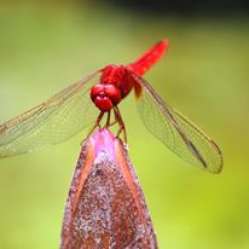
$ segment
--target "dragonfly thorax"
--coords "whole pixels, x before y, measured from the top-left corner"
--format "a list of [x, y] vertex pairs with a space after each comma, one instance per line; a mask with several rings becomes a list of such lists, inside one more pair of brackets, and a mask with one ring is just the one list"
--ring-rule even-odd
[[107, 66], [103, 69], [100, 81], [103, 84], [112, 84], [116, 86], [120, 91], [121, 95], [122, 98], [126, 97], [132, 89], [134, 84], [133, 79], [132, 81], [131, 74], [132, 70], [127, 66], [123, 65], [114, 65], [112, 64]]

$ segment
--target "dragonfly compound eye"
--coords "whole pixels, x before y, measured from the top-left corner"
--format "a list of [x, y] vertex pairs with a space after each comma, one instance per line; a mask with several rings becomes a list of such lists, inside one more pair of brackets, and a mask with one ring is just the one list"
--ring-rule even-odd
[[113, 106], [118, 104], [119, 103], [121, 99], [121, 95], [120, 91], [117, 87], [112, 84], [98, 84], [94, 86], [93, 86], [91, 90], [91, 98], [92, 100], [98, 108], [102, 111], [109, 111]]
[[110, 98], [109, 98], [105, 96], [97, 96], [94, 101], [95, 105], [101, 110], [99, 111], [105, 112], [110, 111], [112, 109], [113, 105], [113, 104]]
[[116, 105], [120, 102], [121, 98], [121, 93], [119, 89], [115, 85], [111, 84], [105, 84], [104, 87], [104, 91], [106, 95], [107, 96], [111, 99], [113, 104]]

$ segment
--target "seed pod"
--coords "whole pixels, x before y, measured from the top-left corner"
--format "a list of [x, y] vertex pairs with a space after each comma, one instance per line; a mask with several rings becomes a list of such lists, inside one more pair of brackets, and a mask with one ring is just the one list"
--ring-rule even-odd
[[150, 216], [145, 201], [143, 193], [140, 187], [132, 165], [128, 157], [126, 148], [122, 141], [114, 137], [112, 133], [106, 129], [98, 130], [86, 140], [83, 144], [71, 185], [66, 205], [61, 238], [61, 249], [154, 249], [158, 248]]

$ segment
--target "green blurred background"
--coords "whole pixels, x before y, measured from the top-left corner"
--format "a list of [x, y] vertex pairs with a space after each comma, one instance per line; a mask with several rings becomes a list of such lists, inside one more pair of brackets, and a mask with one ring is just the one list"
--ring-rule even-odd
[[[223, 150], [225, 163], [224, 171], [219, 175], [212, 175], [197, 168], [191, 167], [179, 159], [146, 131], [136, 112], [133, 96], [129, 97], [121, 107], [128, 129], [130, 155], [140, 179], [152, 216], [159, 243], [160, 249], [249, 249], [249, 170], [248, 166], [249, 124], [249, 19], [239, 13], [222, 17], [203, 14], [186, 16], [180, 13], [172, 14], [152, 13], [136, 8], [132, 10], [121, 5], [117, 6], [101, 1], [43, 3], [33, 2], [0, 3], [0, 122], [10, 118], [46, 99], [57, 91], [95, 69], [110, 63], [125, 63], [130, 62], [156, 41], [167, 36], [170, 40], [170, 49], [168, 55], [145, 76], [167, 101], [205, 130], [216, 140]], [[0, 249], [31, 249], [58, 248], [64, 205], [72, 175], [80, 148], [79, 144], [86, 134], [86, 130], [64, 144], [48, 147], [41, 151], [0, 161]]]

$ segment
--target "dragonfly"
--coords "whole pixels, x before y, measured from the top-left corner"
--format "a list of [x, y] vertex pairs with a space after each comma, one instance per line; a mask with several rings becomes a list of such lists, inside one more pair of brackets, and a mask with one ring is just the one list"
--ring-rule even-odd
[[215, 142], [206, 135], [203, 131], [163, 100], [148, 81], [143, 78], [144, 74], [161, 59], [168, 49], [169, 45], [168, 38], [158, 42], [151, 47], [139, 57], [131, 63], [124, 65], [110, 64], [96, 70], [77, 82], [70, 85], [44, 102], [16, 117], [0, 125], [0, 158], [8, 157], [32, 151], [37, 148], [47, 145], [61, 143], [84, 129], [92, 124], [93, 127], [89, 134], [98, 127], [112, 127], [115, 123], [118, 127], [117, 138], [123, 134], [125, 143], [127, 140], [126, 127], [119, 108], [119, 104], [132, 92], [134, 93], [137, 105], [138, 112], [146, 128], [170, 150], [187, 162], [200, 167], [212, 173], [217, 173], [221, 172], [223, 165], [223, 159], [221, 150]]

